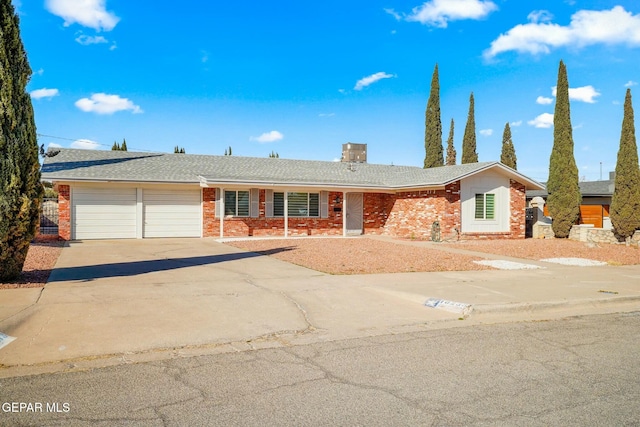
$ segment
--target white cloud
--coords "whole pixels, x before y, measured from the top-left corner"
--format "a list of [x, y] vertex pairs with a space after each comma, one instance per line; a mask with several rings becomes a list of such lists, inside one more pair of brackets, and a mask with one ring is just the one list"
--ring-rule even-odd
[[634, 81], [631, 80], [627, 82], [624, 86], [626, 87], [630, 87], [638, 85], [638, 83]]
[[550, 98], [541, 96], [538, 96], [535, 103], [543, 105], [548, 105], [552, 103], [554, 99]]
[[209, 52], [205, 50], [201, 50], [200, 54], [200, 58], [202, 63], [207, 63], [209, 59]]
[[85, 112], [94, 112], [98, 114], [112, 114], [116, 112], [130, 110], [134, 113], [142, 113], [143, 111], [140, 107], [127, 98], [122, 98], [118, 95], [113, 95], [102, 93], [96, 93], [91, 96], [91, 98], [83, 98], [75, 102], [76, 107]]
[[33, 90], [30, 94], [33, 99], [51, 98], [60, 94], [58, 89], [53, 89], [43, 88], [41, 89]]
[[413, 8], [411, 13], [405, 19], [409, 21], [419, 22], [423, 24], [442, 28], [446, 28], [449, 21], [464, 20], [469, 19], [476, 20], [484, 18], [492, 12], [498, 9], [496, 4], [489, 0], [432, 0], [424, 3], [420, 6]]
[[553, 123], [554, 115], [549, 113], [543, 113], [535, 118], [535, 119], [528, 121], [528, 124], [537, 128], [549, 128], [553, 126]]
[[394, 75], [388, 74], [384, 72], [379, 72], [363, 78], [357, 81], [354, 87], [354, 90], [361, 90], [366, 87], [380, 80], [395, 77]]
[[54, 142], [51, 142], [48, 144], [48, 148], [62, 148], [62, 145], [59, 144]]
[[[594, 98], [601, 95], [592, 85], [585, 86], [576, 88], [569, 88], [569, 99], [588, 103], [595, 103], [596, 101]], [[557, 91], [557, 87], [553, 86], [552, 89], [552, 93], [555, 98]]]
[[321, 113], [320, 112], [319, 117], [331, 117], [335, 116], [335, 113]]
[[89, 36], [82, 34], [77, 37], [76, 37], [75, 41], [82, 45], [88, 45], [95, 44], [108, 43], [108, 41], [105, 37], [101, 36]]
[[281, 132], [275, 130], [268, 132], [264, 133], [257, 137], [250, 137], [251, 142], [252, 141], [256, 141], [260, 143], [268, 143], [277, 141], [281, 140], [285, 137], [284, 136]]
[[491, 136], [493, 133], [493, 129], [482, 129], [484, 130], [480, 130], [479, 133], [484, 136]]
[[640, 46], [640, 15], [634, 15], [626, 10], [621, 6], [616, 6], [609, 10], [598, 11], [582, 10], [572, 15], [570, 25], [564, 26], [540, 20], [544, 15], [529, 15], [530, 23], [518, 25], [498, 37], [484, 53], [485, 58], [491, 58], [503, 52], [514, 51], [521, 53], [540, 54], [547, 54], [554, 48], [565, 46], [583, 47], [601, 43], [606, 44], [626, 44], [632, 46]]
[[385, 7], [384, 12], [392, 16], [397, 20], [400, 21], [402, 18], [402, 16], [392, 8], [386, 8]]
[[518, 120], [520, 121], [515, 121], [510, 123], [510, 126], [515, 127], [521, 126], [522, 124], [522, 120]]
[[53, 14], [64, 19], [64, 25], [69, 26], [75, 23], [100, 31], [109, 31], [113, 29], [120, 20], [113, 12], [106, 11], [106, 0], [46, 0], [45, 5], [46, 9]]
[[44, 72], [44, 70], [45, 69], [41, 68], [35, 72], [33, 73], [38, 75], [41, 76], [42, 76]]
[[553, 15], [548, 11], [544, 10], [539, 10], [535, 11], [532, 11], [527, 17], [530, 22], [534, 23], [549, 22], [553, 19]]
[[93, 141], [86, 139], [80, 139], [71, 143], [70, 146], [71, 148], [84, 149], [92, 150], [96, 150], [100, 148], [100, 144], [94, 141]]

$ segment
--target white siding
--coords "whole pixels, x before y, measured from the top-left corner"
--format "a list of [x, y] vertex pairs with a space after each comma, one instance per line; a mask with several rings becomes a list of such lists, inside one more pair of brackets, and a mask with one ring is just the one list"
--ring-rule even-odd
[[[468, 178], [461, 180], [461, 203], [462, 207], [461, 224], [462, 232], [488, 232], [508, 232], [510, 228], [510, 205], [509, 178], [491, 171], [480, 173]], [[490, 220], [482, 219], [475, 219], [475, 194], [486, 194], [487, 193], [495, 194], [495, 211], [494, 219]]]
[[100, 239], [123, 238], [136, 238], [136, 188], [106, 188], [84, 187], [73, 187], [72, 192], [72, 239]]
[[201, 190], [171, 190], [143, 189], [143, 222], [144, 226], [143, 237], [200, 237], [202, 220], [201, 209]]

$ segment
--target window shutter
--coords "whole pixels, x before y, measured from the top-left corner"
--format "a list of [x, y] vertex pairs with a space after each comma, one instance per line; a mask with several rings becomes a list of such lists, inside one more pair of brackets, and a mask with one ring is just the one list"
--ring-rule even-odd
[[215, 191], [215, 216], [216, 218], [220, 218], [221, 214], [222, 203], [221, 202], [222, 197], [221, 193], [222, 193], [220, 188], [216, 188]]
[[495, 209], [495, 194], [486, 194], [486, 199], [485, 208], [486, 212], [485, 219], [494, 219], [495, 213], [494, 215]]
[[253, 218], [257, 218], [259, 215], [259, 189], [255, 188], [251, 188], [253, 189], [250, 189], [250, 216]]
[[475, 219], [484, 219], [484, 194], [476, 194], [475, 197]]
[[320, 194], [320, 214], [321, 218], [328, 218], [329, 214], [328, 209], [328, 191], [321, 191]]
[[273, 190], [265, 190], [265, 217], [273, 217]]

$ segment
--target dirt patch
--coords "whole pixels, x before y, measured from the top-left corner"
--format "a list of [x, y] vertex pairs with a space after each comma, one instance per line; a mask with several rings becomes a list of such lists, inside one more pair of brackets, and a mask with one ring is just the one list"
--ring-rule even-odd
[[254, 240], [227, 242], [228, 245], [254, 252], [263, 253], [284, 261], [329, 274], [362, 274], [385, 273], [451, 271], [483, 270], [492, 268], [472, 263], [482, 258], [445, 252], [434, 249], [410, 246], [363, 237], [361, 238], [310, 238], [296, 239]]
[[43, 287], [47, 281], [52, 269], [55, 265], [65, 242], [61, 240], [56, 236], [52, 236], [40, 235], [31, 243], [23, 268], [22, 272], [18, 279], [8, 283], [0, 283], [0, 289], [30, 288], [37, 287]]
[[445, 245], [455, 248], [501, 255], [518, 258], [538, 260], [549, 258], [581, 258], [602, 261], [612, 265], [627, 265], [640, 264], [640, 251], [637, 246], [632, 246], [605, 244], [593, 244], [564, 239], [526, 239], [522, 240], [503, 240], [471, 241], [451, 243]]

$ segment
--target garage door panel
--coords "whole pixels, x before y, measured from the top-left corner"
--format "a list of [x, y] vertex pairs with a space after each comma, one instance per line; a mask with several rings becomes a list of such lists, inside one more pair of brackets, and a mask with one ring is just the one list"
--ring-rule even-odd
[[201, 201], [200, 190], [143, 190], [144, 237], [201, 237]]
[[120, 188], [114, 189], [77, 187], [73, 189], [73, 235], [75, 239], [100, 239], [123, 238], [136, 238], [136, 188]]

